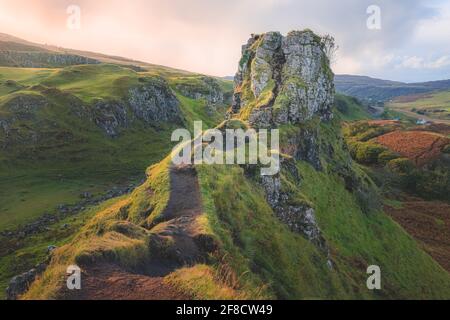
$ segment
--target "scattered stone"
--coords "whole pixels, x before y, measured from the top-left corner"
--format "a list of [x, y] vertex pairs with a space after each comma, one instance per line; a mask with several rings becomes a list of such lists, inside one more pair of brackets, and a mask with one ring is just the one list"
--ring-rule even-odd
[[46, 269], [48, 265], [46, 262], [38, 264], [32, 269], [20, 275], [13, 277], [10, 282], [6, 290], [6, 300], [15, 300], [21, 295], [25, 293], [28, 289], [30, 285], [35, 279], [39, 275], [43, 273]]
[[52, 253], [56, 248], [57, 250], [57, 246], [53, 245], [49, 245], [47, 248], [47, 253]]
[[89, 199], [93, 197], [93, 195], [89, 192], [83, 192], [80, 196], [80, 198], [85, 199]]
[[17, 298], [28, 290], [29, 286], [35, 279], [37, 274], [37, 270], [35, 269], [31, 269], [31, 270], [27, 272], [12, 278], [6, 290], [6, 299], [9, 300], [16, 300]]

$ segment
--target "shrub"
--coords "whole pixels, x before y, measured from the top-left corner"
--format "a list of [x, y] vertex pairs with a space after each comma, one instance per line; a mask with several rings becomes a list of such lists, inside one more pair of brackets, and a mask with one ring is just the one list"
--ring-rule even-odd
[[411, 173], [415, 169], [413, 164], [409, 159], [405, 158], [399, 158], [391, 160], [388, 163], [388, 168], [394, 173], [395, 173], [403, 175]]
[[450, 144], [449, 144], [445, 146], [442, 150], [443, 153], [450, 154]]
[[389, 150], [385, 150], [378, 155], [378, 163], [381, 164], [386, 164], [390, 161], [398, 158], [399, 156], [395, 153]]
[[363, 164], [377, 164], [378, 162], [378, 158], [381, 153], [386, 150], [385, 148], [380, 146], [373, 143], [359, 143], [357, 147], [356, 157], [356, 161]]

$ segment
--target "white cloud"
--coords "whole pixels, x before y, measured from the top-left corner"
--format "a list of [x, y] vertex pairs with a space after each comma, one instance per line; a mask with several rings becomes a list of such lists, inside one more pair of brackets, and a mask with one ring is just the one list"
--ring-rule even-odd
[[395, 66], [398, 68], [421, 69], [437, 69], [446, 67], [450, 65], [450, 55], [445, 55], [435, 59], [426, 60], [425, 58], [416, 56], [406, 56], [399, 59], [400, 63]]
[[405, 56], [404, 58], [403, 56], [402, 62], [397, 66], [399, 67], [417, 69], [419, 69], [424, 67], [424, 59], [420, 57], [414, 56], [408, 57], [410, 56]]

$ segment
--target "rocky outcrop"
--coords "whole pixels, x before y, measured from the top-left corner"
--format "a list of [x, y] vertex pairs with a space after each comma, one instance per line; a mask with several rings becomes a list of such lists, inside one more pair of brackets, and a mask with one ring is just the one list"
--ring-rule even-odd
[[283, 188], [282, 175], [291, 175], [299, 187], [301, 183], [301, 178], [293, 160], [285, 157], [281, 162], [282, 173], [274, 176], [262, 176], [260, 183], [264, 190], [266, 195], [266, 199], [268, 203], [272, 208], [279, 219], [284, 223], [294, 232], [301, 234], [325, 252], [328, 253], [328, 248], [316, 220], [314, 209], [306, 202], [299, 202], [295, 194], [287, 188]]
[[305, 31], [292, 31], [285, 37], [277, 32], [271, 32], [261, 35], [253, 35], [248, 42], [242, 49], [242, 56], [235, 79], [235, 91], [231, 111], [231, 115], [239, 113], [244, 114], [251, 125], [256, 128], [266, 128], [288, 123], [294, 124], [305, 122], [318, 115], [326, 121], [332, 117], [331, 109], [333, 104], [334, 94], [333, 74], [329, 66], [329, 60], [325, 52], [325, 45], [323, 39], [306, 29]]
[[106, 101], [100, 100], [94, 104], [93, 109], [93, 117], [95, 124], [103, 130], [107, 135], [111, 137], [115, 137], [119, 135], [120, 128], [124, 128], [128, 126], [129, 123], [127, 115], [127, 109], [125, 105], [119, 102], [115, 101]]
[[287, 144], [281, 151], [293, 157], [297, 160], [305, 161], [312, 165], [316, 170], [322, 170], [322, 164], [320, 158], [320, 148], [319, 133], [319, 129], [314, 127], [306, 127], [294, 134], [288, 139]]
[[260, 35], [253, 35], [242, 49], [242, 56], [235, 79], [235, 92], [229, 118], [237, 117], [246, 121], [254, 128], [275, 128], [285, 124], [296, 125], [296, 129], [291, 133], [281, 151], [289, 155], [281, 158], [281, 172], [274, 176], [262, 176], [259, 181], [265, 192], [267, 202], [272, 208], [277, 217], [294, 232], [301, 234], [328, 255], [329, 251], [325, 240], [317, 223], [313, 206], [288, 185], [294, 183], [301, 189], [301, 179], [294, 160], [300, 160], [308, 162], [318, 170], [322, 169], [318, 121], [328, 121], [332, 119], [332, 109], [335, 92], [333, 82], [334, 76], [330, 69], [324, 40], [309, 30], [303, 31], [292, 31], [286, 37], [277, 32], [271, 32]]
[[5, 106], [8, 111], [14, 114], [13, 121], [14, 118], [22, 120], [27, 119], [33, 118], [35, 112], [42, 108], [48, 104], [47, 100], [43, 96], [36, 94], [22, 94], [16, 96], [12, 98], [7, 102]]
[[152, 79], [151, 83], [140, 85], [129, 90], [128, 102], [133, 112], [135, 117], [147, 123], [158, 122], [177, 122], [181, 121], [181, 112], [179, 106], [179, 102], [165, 81], [161, 79], [159, 80]]
[[146, 83], [129, 89], [127, 98], [120, 100], [100, 100], [95, 103], [92, 111], [93, 115], [93, 119], [98, 127], [100, 127], [109, 137], [117, 137], [122, 129], [129, 127], [136, 120], [140, 120], [149, 125], [154, 125], [162, 122], [181, 123], [181, 111], [179, 107], [179, 102], [165, 81], [161, 79], [148, 79]]
[[97, 60], [81, 56], [68, 54], [62, 54], [47, 52], [42, 52], [38, 51], [34, 52], [30, 51], [29, 52], [13, 51], [4, 50], [0, 52], [0, 64], [3, 66], [7, 66], [29, 68], [61, 67], [76, 65], [91, 64], [98, 64], [101, 63]]
[[206, 100], [208, 104], [217, 104], [224, 103], [224, 94], [220, 87], [220, 84], [213, 78], [204, 76], [197, 79], [192, 79], [189, 81], [185, 81], [174, 84], [175, 89], [185, 96], [194, 99], [198, 100], [202, 99]]
[[174, 85], [174, 89], [183, 95], [192, 99], [200, 100], [204, 100], [206, 103], [206, 109], [208, 114], [212, 115], [216, 112], [218, 107], [230, 102], [230, 93], [223, 90], [220, 85], [218, 81], [211, 77], [203, 76], [196, 79], [191, 78], [181, 79], [177, 80]]
[[[114, 100], [98, 99], [88, 105], [76, 96], [56, 88], [39, 85], [30, 87], [29, 90], [36, 93], [30, 94], [18, 93], [2, 106], [8, 112], [4, 115], [0, 115], [0, 130], [4, 132], [7, 139], [3, 142], [3, 146], [23, 140], [36, 142], [38, 130], [34, 130], [33, 125], [40, 119], [36, 118], [37, 112], [47, 106], [54, 107], [53, 101], [57, 100], [75, 116], [92, 122], [98, 127], [104, 131], [106, 135], [113, 138], [118, 136], [122, 130], [131, 126], [137, 119], [148, 125], [157, 125], [161, 122], [181, 123], [182, 118], [178, 100], [166, 82], [159, 78], [144, 78], [143, 83], [128, 90], [123, 98]], [[27, 131], [22, 130], [20, 136], [14, 137], [17, 127], [17, 120], [32, 120], [31, 125], [27, 127]], [[57, 125], [52, 121], [51, 126]]]
[[35, 279], [38, 275], [44, 272], [47, 267], [47, 263], [43, 263], [38, 265], [34, 268], [26, 272], [11, 279], [10, 283], [6, 290], [6, 300], [14, 300], [18, 299], [20, 295], [24, 294], [28, 289], [30, 285]]

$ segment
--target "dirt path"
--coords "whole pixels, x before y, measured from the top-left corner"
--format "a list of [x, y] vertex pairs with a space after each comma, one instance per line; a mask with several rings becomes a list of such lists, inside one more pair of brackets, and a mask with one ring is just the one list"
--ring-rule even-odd
[[113, 264], [101, 264], [92, 267], [87, 270], [84, 270], [82, 280], [82, 290], [77, 292], [75, 296], [70, 297], [70, 299], [81, 300], [189, 300], [191, 297], [178, 291], [174, 288], [164, 283], [163, 277], [139, 275], [128, 272]]
[[196, 217], [203, 213], [200, 190], [195, 169], [191, 166], [178, 166], [171, 168], [170, 173], [171, 192], [169, 202], [163, 213], [159, 224], [154, 227], [155, 231], [152, 241], [161, 242], [170, 238], [172, 244], [163, 254], [159, 255], [140, 273], [134, 273], [113, 264], [99, 264], [83, 268], [82, 281], [82, 290], [78, 291], [76, 296], [69, 297], [70, 299], [87, 300], [164, 300], [189, 299], [190, 297], [183, 293], [164, 283], [163, 278], [177, 268], [201, 262], [205, 259], [205, 253], [211, 245], [206, 239], [197, 233]]

